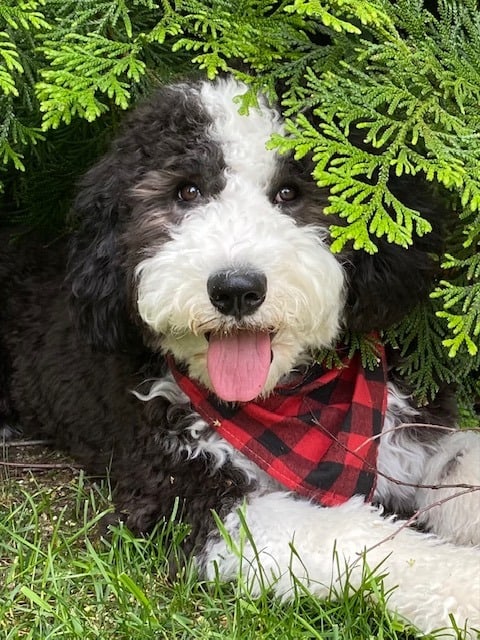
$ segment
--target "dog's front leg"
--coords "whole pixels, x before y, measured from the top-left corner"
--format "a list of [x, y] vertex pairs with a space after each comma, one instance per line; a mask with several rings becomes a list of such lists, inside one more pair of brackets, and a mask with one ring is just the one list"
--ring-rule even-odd
[[244, 505], [230, 513], [221, 525], [222, 534], [211, 537], [199, 558], [208, 578], [213, 578], [217, 572], [224, 580], [239, 579], [255, 596], [264, 587], [272, 587], [278, 596], [287, 598], [293, 594], [295, 582], [300, 580], [313, 594], [323, 597], [340, 592], [347, 582], [354, 589], [360, 587], [366, 571], [378, 569], [378, 575], [385, 575], [384, 582], [390, 608], [425, 633], [445, 627], [444, 637], [457, 637], [451, 626], [449, 615], [453, 615], [458, 626], [470, 630], [480, 627], [480, 553], [477, 549], [455, 546], [402, 526], [401, 522], [383, 518], [378, 510], [355, 497], [340, 507], [322, 508], [283, 492], [263, 494], [252, 494]]

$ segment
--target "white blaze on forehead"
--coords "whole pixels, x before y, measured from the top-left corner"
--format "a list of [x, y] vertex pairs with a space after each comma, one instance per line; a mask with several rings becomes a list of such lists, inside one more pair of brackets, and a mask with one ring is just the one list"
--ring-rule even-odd
[[203, 83], [200, 92], [203, 105], [213, 120], [213, 124], [210, 130], [210, 135], [220, 144], [228, 169], [243, 176], [264, 189], [268, 186], [275, 172], [276, 160], [275, 153], [266, 149], [266, 144], [272, 133], [283, 133], [282, 119], [277, 111], [267, 106], [264, 100], [260, 97], [260, 108], [250, 108], [247, 116], [239, 114], [239, 104], [233, 100], [245, 92], [246, 86], [231, 79], [214, 83]]

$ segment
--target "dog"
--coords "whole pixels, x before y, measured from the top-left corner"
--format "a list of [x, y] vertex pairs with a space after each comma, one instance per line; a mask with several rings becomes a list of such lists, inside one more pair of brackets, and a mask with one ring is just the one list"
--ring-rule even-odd
[[[165, 86], [134, 110], [108, 152], [83, 178], [73, 207], [77, 228], [69, 247], [32, 245], [12, 250], [5, 239], [0, 268], [3, 297], [1, 316], [1, 419], [5, 435], [20, 425], [26, 435], [42, 435], [77, 459], [91, 474], [110, 474], [117, 513], [134, 532], [145, 533], [174, 512], [190, 526], [183, 551], [194, 559], [203, 578], [241, 579], [254, 595], [266, 584], [280, 597], [289, 598], [299, 583], [321, 598], [337, 592], [346, 583], [358, 588], [367, 568], [381, 571], [391, 610], [425, 633], [442, 628], [445, 637], [457, 637], [449, 616], [469, 636], [480, 626], [480, 529], [478, 492], [466, 491], [457, 498], [458, 486], [480, 485], [480, 438], [476, 432], [455, 430], [451, 412], [415, 407], [403, 383], [393, 379], [378, 335], [428, 296], [435, 270], [432, 254], [438, 251], [438, 232], [419, 239], [407, 250], [379, 239], [376, 255], [349, 249], [332, 254], [329, 226], [343, 221], [324, 214], [328, 193], [313, 182], [311, 159], [278, 154], [266, 146], [272, 134], [285, 134], [281, 112], [261, 95], [248, 115], [240, 115], [235, 100], [246, 88], [231, 77], [213, 81], [190, 81]], [[379, 358], [372, 371], [340, 346], [345, 330], [368, 334]], [[395, 188], [433, 223], [441, 218], [425, 189], [413, 189], [400, 183]], [[337, 365], [330, 369], [317, 363], [318, 351], [336, 346]], [[425, 533], [385, 512], [408, 515], [418, 510]], [[437, 500], [436, 486], [442, 485], [442, 500]]]

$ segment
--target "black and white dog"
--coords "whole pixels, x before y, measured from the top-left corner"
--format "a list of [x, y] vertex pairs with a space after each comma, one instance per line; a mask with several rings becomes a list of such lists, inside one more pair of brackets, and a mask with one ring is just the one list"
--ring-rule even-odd
[[[439, 500], [460, 491], [454, 485], [480, 485], [480, 438], [478, 433], [422, 427], [417, 423], [453, 424], [446, 412], [428, 416], [410, 404], [408, 394], [386, 377], [381, 345], [377, 371], [364, 371], [360, 363], [337, 350], [343, 366], [324, 371], [314, 360], [319, 348], [335, 345], [344, 329], [371, 333], [388, 327], [427, 295], [431, 282], [434, 235], [405, 250], [381, 241], [376, 256], [350, 250], [335, 256], [329, 249], [329, 224], [340, 221], [325, 217], [326, 194], [312, 182], [309, 164], [265, 149], [272, 132], [283, 132], [281, 115], [262, 98], [248, 116], [239, 115], [234, 98], [245, 89], [232, 79], [181, 84], [165, 87], [134, 112], [109, 152], [85, 177], [74, 208], [80, 225], [70, 248], [66, 277], [62, 248], [9, 250], [6, 241], [0, 258], [2, 383], [0, 406], [4, 432], [16, 422], [28, 434], [45, 434], [97, 475], [110, 471], [118, 513], [134, 531], [145, 532], [171, 513], [175, 504], [191, 529], [184, 550], [194, 557], [203, 576], [233, 579], [240, 573], [254, 594], [266, 581], [280, 597], [288, 597], [298, 580], [321, 597], [339, 588], [347, 577], [353, 588], [359, 585], [366, 566], [384, 573], [390, 608], [425, 632], [444, 627], [443, 636], [456, 637], [449, 615], [472, 636], [480, 625], [480, 492], [471, 491], [448, 501]], [[411, 513], [436, 501], [442, 504], [422, 511], [424, 534], [382, 515], [382, 506], [397, 513]], [[425, 196], [409, 193], [416, 206], [429, 216]], [[229, 536], [219, 535], [212, 512], [216, 512]]]

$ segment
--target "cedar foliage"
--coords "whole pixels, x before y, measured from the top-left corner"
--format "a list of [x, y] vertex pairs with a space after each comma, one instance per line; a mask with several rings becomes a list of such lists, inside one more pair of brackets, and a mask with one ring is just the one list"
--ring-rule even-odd
[[[252, 86], [238, 104], [244, 112], [255, 103], [255, 90], [260, 87], [281, 100], [287, 114], [287, 137], [275, 137], [270, 144], [282, 152], [293, 151], [298, 157], [312, 152], [316, 163], [315, 180], [331, 189], [329, 211], [341, 214], [347, 224], [332, 227], [335, 251], [352, 242], [357, 250], [376, 252], [376, 237], [408, 247], [414, 236], [429, 233], [429, 223], [416, 211], [398, 200], [389, 188], [388, 176], [416, 175], [446, 191], [457, 219], [442, 260], [443, 272], [429, 301], [386, 334], [385, 339], [406, 355], [400, 370], [413, 383], [420, 403], [433, 398], [442, 382], [459, 382], [459, 394], [465, 424], [474, 424], [480, 395], [480, 109], [480, 13], [477, 0], [441, 0], [425, 3], [420, 0], [2, 0], [0, 7], [0, 170], [2, 218], [62, 231], [76, 177], [103, 151], [123, 112], [157, 84], [196, 69], [212, 78], [221, 71], [232, 72]], [[369, 355], [368, 341], [349, 336], [350, 343]], [[362, 132], [365, 144], [357, 146], [348, 135], [353, 127]], [[315, 125], [305, 114], [314, 113]]]

